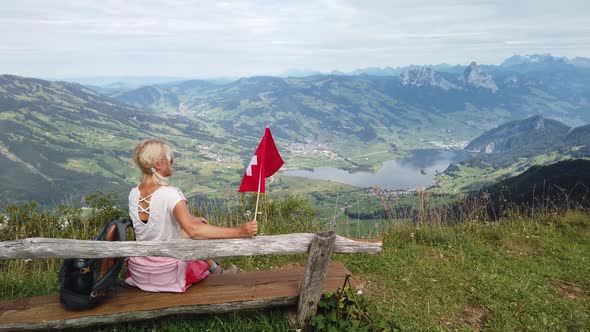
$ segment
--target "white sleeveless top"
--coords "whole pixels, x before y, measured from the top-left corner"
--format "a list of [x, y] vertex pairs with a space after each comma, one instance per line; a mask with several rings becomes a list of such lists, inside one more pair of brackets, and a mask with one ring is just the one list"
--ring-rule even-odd
[[[173, 214], [173, 210], [177, 203], [186, 199], [182, 192], [178, 188], [170, 186], [162, 186], [147, 197], [141, 197], [138, 187], [133, 188], [129, 195], [129, 214], [132, 221], [135, 234], [137, 241], [161, 241], [181, 239], [181, 227]], [[127, 259], [128, 269], [128, 275], [125, 282], [130, 285], [138, 287], [144, 291], [159, 292], [183, 292], [187, 289], [186, 278], [187, 262], [171, 257], [131, 257]], [[141, 221], [138, 213], [141, 210], [150, 214], [147, 224]], [[140, 201], [147, 201], [150, 208], [144, 209], [139, 206]]]

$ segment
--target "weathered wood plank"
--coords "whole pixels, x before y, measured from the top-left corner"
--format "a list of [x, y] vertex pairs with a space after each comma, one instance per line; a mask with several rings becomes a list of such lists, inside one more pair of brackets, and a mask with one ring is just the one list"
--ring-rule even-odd
[[163, 317], [165, 316], [179, 314], [221, 314], [240, 310], [265, 308], [294, 305], [297, 299], [296, 297], [291, 297], [287, 298], [275, 298], [271, 299], [247, 301], [236, 303], [230, 303], [199, 305], [182, 306], [146, 311], [137, 311], [101, 316], [73, 318], [60, 321], [51, 321], [32, 324], [16, 324], [0, 325], [0, 331], [32, 331], [54, 329], [81, 328], [99, 325], [123, 323]]
[[[240, 239], [204, 240], [150, 241], [118, 241], [112, 242], [102, 241], [44, 238], [32, 238], [10, 241], [0, 242], [0, 260], [24, 258], [94, 258], [117, 257], [146, 256], [163, 256], [174, 257], [185, 260], [197, 260], [241, 256], [266, 255], [282, 255], [307, 253], [310, 244], [314, 235], [309, 233], [290, 234], [269, 236], [262, 236]], [[377, 254], [382, 252], [382, 244], [378, 242], [360, 242], [337, 236], [334, 249], [334, 253], [356, 253]]]
[[335, 244], [336, 236], [334, 232], [316, 234], [310, 246], [308, 259], [304, 276], [300, 291], [297, 314], [297, 322], [299, 326], [303, 327], [308, 325], [311, 318], [317, 311], [318, 304], [321, 296], [329, 262]]
[[[267, 271], [245, 272], [232, 275], [212, 275], [187, 290], [185, 294], [143, 292], [135, 288], [121, 288], [105, 302], [93, 310], [74, 312], [65, 310], [59, 303], [57, 294], [0, 302], [0, 331], [77, 328], [95, 325], [117, 323], [156, 318], [176, 314], [213, 314], [246, 309], [296, 305], [299, 294], [299, 289], [304, 273], [304, 267], [298, 267]], [[345, 276], [350, 272], [340, 263], [331, 261], [323, 291], [334, 291], [343, 284]]]

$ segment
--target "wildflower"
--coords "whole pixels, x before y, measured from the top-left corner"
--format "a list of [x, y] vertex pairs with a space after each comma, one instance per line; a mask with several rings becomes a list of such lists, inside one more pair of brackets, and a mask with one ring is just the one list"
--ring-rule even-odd
[[251, 212], [252, 211], [248, 210], [244, 213], [244, 217], [245, 216], [249, 217], [251, 214]]
[[60, 220], [61, 222], [59, 226], [61, 230], [65, 230], [69, 227], [70, 227], [72, 223], [69, 219], [65, 218], [63, 218]]

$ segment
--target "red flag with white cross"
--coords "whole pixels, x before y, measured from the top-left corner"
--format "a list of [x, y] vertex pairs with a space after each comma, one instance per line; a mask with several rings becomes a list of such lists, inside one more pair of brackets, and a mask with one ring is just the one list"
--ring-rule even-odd
[[255, 153], [245, 171], [239, 190], [239, 192], [254, 192], [265, 193], [265, 178], [272, 176], [284, 163], [274, 142], [270, 129], [266, 126], [264, 135], [255, 152]]

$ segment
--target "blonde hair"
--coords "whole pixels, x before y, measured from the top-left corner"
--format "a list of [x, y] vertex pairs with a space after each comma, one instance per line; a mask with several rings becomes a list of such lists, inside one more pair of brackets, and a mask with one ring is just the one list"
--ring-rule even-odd
[[138, 144], [134, 149], [133, 158], [134, 161], [141, 171], [143, 175], [147, 175], [152, 174], [153, 179], [156, 184], [164, 186], [168, 186], [168, 181], [166, 177], [161, 176], [154, 168], [155, 164], [163, 159], [172, 160], [173, 156], [171, 146], [167, 143], [163, 141], [155, 139], [146, 139]]

